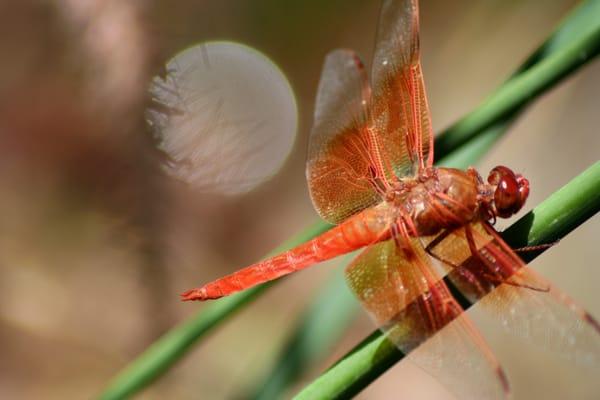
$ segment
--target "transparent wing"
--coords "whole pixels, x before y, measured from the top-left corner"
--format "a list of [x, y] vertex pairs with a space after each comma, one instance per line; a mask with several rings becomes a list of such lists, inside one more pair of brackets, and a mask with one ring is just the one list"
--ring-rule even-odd
[[368, 105], [370, 101], [370, 89], [363, 64], [354, 52], [347, 50], [335, 50], [326, 57], [318, 90], [313, 127], [310, 138], [307, 167], [307, 179], [313, 204], [322, 218], [333, 223], [338, 223], [361, 210], [378, 202], [380, 198], [373, 180], [377, 162], [372, 158], [370, 140], [366, 124]]
[[401, 250], [393, 239], [371, 245], [347, 268], [346, 275], [349, 286], [379, 327], [402, 352], [408, 354], [425, 342], [424, 347], [409, 355], [409, 359], [437, 379], [462, 399], [496, 399], [505, 398], [508, 392], [508, 384], [500, 366], [482, 338], [440, 278], [438, 263], [427, 255], [418, 241], [412, 239], [410, 249]]
[[397, 177], [413, 175], [420, 169], [433, 165], [433, 136], [431, 130], [430, 116], [420, 63], [419, 50], [419, 25], [418, 4], [416, 0], [385, 0], [382, 5], [372, 68], [373, 101], [372, 110], [372, 123], [374, 131], [386, 133], [381, 138], [381, 145]]
[[[530, 268], [516, 255], [487, 222], [477, 222], [465, 228], [457, 229], [431, 248], [432, 254], [455, 267], [448, 277], [465, 296], [472, 302], [482, 299], [479, 304], [493, 314], [501, 329], [512, 334], [525, 339], [533, 345], [549, 350], [562, 358], [569, 359], [580, 365], [596, 368], [600, 367], [600, 326], [587, 312], [572, 299]], [[478, 256], [472, 258], [472, 252], [476, 252]]]
[[314, 125], [311, 136], [307, 169], [307, 176], [313, 202], [320, 215], [329, 222], [337, 223], [355, 213], [379, 201], [382, 193], [393, 186], [397, 180], [407, 176], [414, 176], [420, 169], [433, 165], [433, 150], [430, 118], [419, 59], [418, 34], [418, 9], [415, 1], [384, 1], [381, 13], [372, 72], [373, 94], [370, 89], [364, 67], [355, 53], [345, 50], [336, 51], [327, 56], [318, 91]]
[[276, 173], [283, 164], [291, 150], [297, 129], [297, 110], [293, 91], [284, 75], [267, 57], [246, 46], [228, 42], [210, 42], [191, 47], [179, 53], [168, 62], [164, 76], [156, 76], [149, 87], [152, 103], [146, 114], [148, 122], [162, 149], [169, 159], [165, 169], [176, 177], [205, 191], [226, 194], [235, 194], [249, 191]]

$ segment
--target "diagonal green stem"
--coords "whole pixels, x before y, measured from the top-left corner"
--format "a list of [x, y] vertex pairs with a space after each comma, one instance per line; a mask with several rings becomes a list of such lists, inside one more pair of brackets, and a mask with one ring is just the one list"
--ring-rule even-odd
[[[461, 167], [466, 160], [471, 166], [478, 161], [482, 150], [486, 150], [497, 141], [528, 104], [550, 87], [597, 55], [600, 50], [600, 0], [588, 0], [573, 9], [545, 42], [529, 56], [526, 60], [497, 91], [490, 95], [478, 109], [462, 118], [439, 135], [435, 144], [435, 149], [440, 165]], [[542, 63], [540, 62], [552, 56], [551, 62]]]
[[[511, 245], [517, 247], [532, 246], [545, 243], [550, 243], [565, 236], [600, 210], [600, 162], [597, 162], [531, 211], [502, 233], [502, 237]], [[309, 385], [295, 397], [296, 400], [339, 399], [348, 399], [359, 392], [397, 362], [406, 356], [392, 345], [379, 331], [375, 331], [321, 376]], [[540, 253], [528, 257], [532, 259]]]
[[[267, 289], [274, 282], [270, 282], [239, 293], [210, 304], [195, 316], [168, 332], [148, 348], [122, 371], [109, 385], [107, 389], [101, 394], [100, 399], [106, 400], [126, 398], [139, 391], [165, 372], [188, 351], [195, 342], [210, 330]], [[272, 251], [275, 254], [294, 246], [320, 234], [331, 227], [327, 224], [320, 222], [291, 239]]]
[[319, 362], [345, 331], [359, 309], [359, 305], [347, 286], [340, 270], [336, 269], [330, 278], [324, 283], [323, 288], [298, 321], [293, 333], [285, 344], [276, 363], [269, 373], [265, 375], [265, 379], [255, 386], [257, 388], [250, 395], [240, 396], [240, 398], [257, 400], [278, 399], [285, 398], [284, 392], [290, 385], [303, 371], [308, 366], [313, 365]]
[[[467, 150], [460, 152], [460, 164], [473, 164], [493, 143], [505, 129], [496, 124], [508, 124], [511, 117], [530, 101], [552, 87], [598, 54], [600, 43], [600, 1], [585, 1], [550, 39], [529, 58], [525, 66], [483, 104], [457, 123], [439, 135], [435, 145], [437, 155], [445, 166], [457, 162], [448, 156], [462, 145]], [[147, 349], [112, 380], [100, 397], [104, 400], [125, 398], [137, 392], [162, 375], [176, 362], [201, 338], [240, 308], [258, 296], [272, 284], [265, 284], [207, 305], [195, 316], [169, 331]], [[327, 230], [330, 226], [323, 222], [319, 222], [273, 251], [278, 252], [303, 242]], [[569, 36], [569, 30], [575, 30], [575, 38]]]
[[[244, 398], [258, 400], [274, 400], [284, 397], [285, 392], [302, 374], [306, 368], [324, 358], [332, 344], [338, 340], [350, 320], [348, 316], [349, 310], [355, 310], [357, 301], [349, 295], [348, 289], [337, 272], [334, 279], [328, 280], [320, 290], [320, 294], [310, 305], [310, 309], [300, 317], [296, 328], [278, 357], [276, 362], [264, 378], [256, 384], [256, 392], [252, 395]], [[600, 1], [584, 3], [571, 12], [548, 39], [525, 61], [509, 79], [519, 75], [534, 66], [543, 59], [566, 47], [574, 40], [590, 32], [598, 25], [600, 6]], [[509, 128], [526, 107], [521, 107], [508, 114], [505, 118], [490, 126], [437, 163], [462, 169], [477, 163], [480, 159]], [[327, 324], [318, 331], [309, 327], [319, 322], [324, 313], [328, 315]], [[526, 256], [533, 254], [528, 252]]]
[[[581, 66], [600, 52], [600, 21], [592, 21], [594, 27], [579, 37], [577, 41], [554, 52], [551, 56], [545, 58], [543, 62], [538, 62], [531, 66], [526, 65], [524, 70], [510, 79], [478, 107], [476, 112], [466, 115], [437, 138], [435, 146], [436, 152], [446, 154], [450, 152], [471, 139], [487, 128], [511, 115], [530, 102], [567, 75]], [[528, 62], [535, 62], [535, 57], [542, 56], [544, 52], [536, 51], [534, 58], [530, 58]], [[598, 18], [598, 14], [594, 15]]]

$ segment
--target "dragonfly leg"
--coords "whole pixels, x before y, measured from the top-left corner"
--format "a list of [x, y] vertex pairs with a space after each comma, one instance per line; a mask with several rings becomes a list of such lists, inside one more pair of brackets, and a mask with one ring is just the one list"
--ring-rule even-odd
[[508, 280], [504, 280], [500, 279], [497, 275], [493, 275], [485, 274], [484, 277], [491, 282], [496, 286], [498, 286], [501, 284], [505, 284], [516, 287], [521, 288], [527, 289], [539, 292], [549, 292], [551, 287], [546, 287], [542, 288], [516, 282], [513, 282]]
[[440, 234], [426, 246], [424, 249], [427, 254], [437, 260], [453, 268], [458, 268], [461, 266], [454, 263], [439, 256], [433, 252], [433, 249], [447, 237], [452, 231], [446, 230]]
[[424, 248], [426, 253], [433, 258], [450, 267], [478, 289], [478, 291], [484, 291], [483, 287], [481, 286], [480, 279], [470, 270], [462, 265], [459, 265], [449, 260], [443, 258], [433, 252], [433, 248], [443, 241], [443, 240], [453, 232], [449, 230], [446, 230], [440, 234], [433, 240]]
[[531, 246], [526, 246], [517, 248], [513, 248], [512, 250], [517, 253], [523, 253], [532, 252], [543, 251], [548, 249], [556, 245], [561, 241], [559, 240], [554, 241], [554, 242], [537, 245]]
[[[483, 275], [488, 281], [492, 282], [495, 286], [499, 286], [501, 284], [505, 284], [521, 288], [542, 292], [549, 292], [551, 288], [547, 287], [545, 288], [535, 287], [530, 285], [524, 284], [506, 279], [499, 274], [491, 272], [493, 273], [484, 273]], [[465, 228], [466, 237], [472, 256], [477, 258], [481, 261], [483, 265], [487, 265], [485, 257], [477, 248], [473, 235], [473, 230], [468, 224]], [[529, 246], [533, 248], [538, 246]], [[548, 247], [552, 245], [551, 243]]]

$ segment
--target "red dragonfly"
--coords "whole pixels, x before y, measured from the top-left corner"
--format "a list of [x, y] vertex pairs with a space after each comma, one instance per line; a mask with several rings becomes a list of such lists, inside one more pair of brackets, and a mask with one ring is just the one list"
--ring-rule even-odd
[[[482, 301], [505, 326], [533, 340], [545, 337], [546, 345], [562, 351], [576, 350], [598, 358], [600, 353], [600, 327], [584, 310], [529, 268], [501, 238], [492, 226], [496, 219], [510, 217], [521, 209], [528, 197], [529, 183], [524, 177], [503, 166], [494, 167], [485, 181], [472, 167], [466, 171], [433, 167], [433, 136], [419, 57], [419, 36], [418, 5], [416, 0], [385, 0], [382, 7], [370, 82], [358, 56], [350, 50], [336, 50], [327, 56], [318, 90], [314, 124], [311, 134], [307, 166], [307, 178], [313, 203], [321, 217], [337, 226], [302, 245], [183, 294], [183, 300], [217, 299], [300, 270], [319, 262], [365, 247], [366, 248], [346, 269], [347, 282], [364, 307], [391, 341], [406, 354], [429, 339], [435, 356], [425, 354], [414, 361], [438, 378], [462, 398], [504, 398], [509, 392], [508, 381], [494, 355], [461, 306], [464, 299], [474, 302], [486, 296]], [[474, 384], [464, 385], [464, 376], [470, 376]]]

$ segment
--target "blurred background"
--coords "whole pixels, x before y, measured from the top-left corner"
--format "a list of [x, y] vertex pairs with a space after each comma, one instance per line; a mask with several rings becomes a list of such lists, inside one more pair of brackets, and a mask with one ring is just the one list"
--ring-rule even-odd
[[[111, 377], [164, 332], [203, 308], [202, 303], [181, 304], [178, 293], [250, 264], [318, 217], [311, 206], [304, 175], [305, 152], [321, 66], [327, 52], [338, 47], [354, 48], [370, 62], [380, 2], [295, 0], [147, 1], [101, 1], [53, 0], [0, 3], [0, 49], [3, 56], [0, 81], [0, 397], [8, 399], [86, 399], [98, 394]], [[144, 120], [148, 83], [172, 55], [195, 43], [217, 39], [242, 42], [268, 55], [288, 77], [298, 99], [299, 129], [295, 147], [281, 172], [258, 189], [236, 198], [197, 191], [169, 177], [160, 169], [161, 154], [155, 149]], [[544, 39], [576, 1], [461, 1], [425, 0], [421, 3], [422, 59], [435, 132], [442, 129], [481, 103]], [[141, 393], [138, 398], [218, 399], [241, 398], [266, 376], [299, 315], [334, 269], [341, 269], [344, 263], [332, 262], [288, 278], [218, 328], [164, 377]], [[529, 210], [598, 159], [600, 145], [598, 103], [600, 63], [594, 62], [534, 104], [479, 166], [482, 173], [502, 163], [527, 176], [531, 183]], [[600, 318], [599, 218], [593, 218], [535, 261], [532, 265]], [[545, 360], [541, 351], [537, 362], [519, 356], [526, 345], [494, 344], [494, 332], [487, 332], [515, 387], [515, 398], [581, 398], [567, 367]], [[437, 391], [431, 399], [446, 395], [430, 377], [402, 362], [359, 395], [364, 399], [426, 398], [422, 390]], [[374, 329], [367, 317], [359, 312], [344, 335], [289, 393], [297, 391]]]

